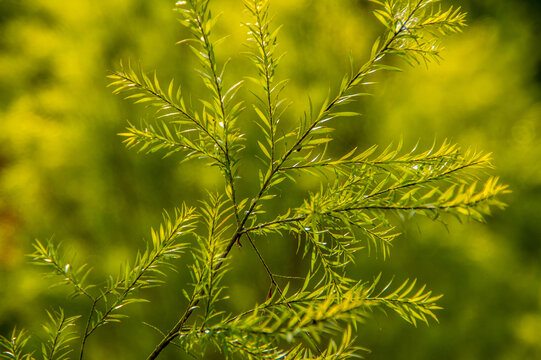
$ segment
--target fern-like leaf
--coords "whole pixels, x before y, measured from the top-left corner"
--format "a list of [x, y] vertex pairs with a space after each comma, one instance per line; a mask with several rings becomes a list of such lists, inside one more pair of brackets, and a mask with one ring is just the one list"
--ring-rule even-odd
[[33, 360], [34, 358], [31, 353], [28, 353], [25, 349], [27, 344], [30, 339], [30, 335], [24, 330], [16, 331], [18, 330], [14, 329], [11, 334], [12, 335], [8, 338], [0, 335], [0, 347], [2, 350], [0, 354], [0, 358], [4, 359], [13, 360]]
[[66, 317], [63, 310], [61, 309], [52, 313], [47, 312], [50, 321], [43, 326], [47, 335], [47, 340], [42, 347], [42, 353], [43, 359], [50, 360], [68, 360], [70, 354], [73, 350], [70, 343], [77, 339], [75, 325], [80, 316]]
[[92, 269], [85, 264], [78, 267], [76, 267], [65, 261], [59, 250], [60, 245], [55, 246], [52, 241], [48, 241], [46, 245], [43, 244], [37, 239], [34, 244], [35, 251], [30, 256], [35, 264], [49, 269], [48, 276], [55, 276], [58, 280], [58, 284], [67, 284], [71, 286], [72, 290], [72, 296], [83, 295], [94, 301], [94, 296], [90, 294], [90, 291], [95, 285], [87, 283], [87, 279]]

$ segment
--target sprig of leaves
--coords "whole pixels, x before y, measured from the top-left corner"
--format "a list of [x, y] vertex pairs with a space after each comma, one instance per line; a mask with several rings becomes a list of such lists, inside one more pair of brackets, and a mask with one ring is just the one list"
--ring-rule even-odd
[[27, 353], [25, 349], [27, 344], [30, 339], [30, 335], [24, 330], [17, 331], [17, 329], [14, 329], [11, 334], [9, 338], [0, 335], [0, 347], [4, 350], [0, 353], [0, 357], [4, 359], [15, 360], [34, 360], [32, 353]]
[[[173, 218], [166, 212], [164, 212], [162, 225], [157, 229], [151, 229], [151, 241], [144, 252], [139, 252], [133, 265], [126, 264], [123, 270], [116, 280], [110, 280], [107, 286], [96, 300], [85, 333], [85, 337], [89, 336], [99, 327], [109, 323], [119, 322], [125, 316], [118, 311], [127, 305], [147, 301], [143, 298], [138, 297], [134, 295], [139, 289], [153, 287], [163, 283], [164, 269], [176, 270], [171, 261], [179, 258], [188, 245], [187, 236], [192, 233], [195, 227], [194, 208], [183, 207], [175, 210]], [[103, 301], [103, 310], [97, 309], [98, 301]]]
[[391, 288], [393, 281], [389, 281], [381, 290], [376, 290], [381, 280], [381, 274], [368, 286], [365, 285], [363, 290], [366, 302], [372, 306], [375, 306], [384, 311], [387, 308], [393, 311], [409, 323], [416, 326], [418, 321], [423, 322], [428, 325], [430, 320], [438, 321], [434, 311], [442, 309], [436, 302], [441, 299], [442, 295], [433, 296], [431, 291], [427, 290], [425, 284], [417, 288], [417, 280], [410, 281], [409, 279], [405, 280], [399, 287], [393, 290]]
[[279, 99], [280, 93], [286, 84], [285, 80], [275, 83], [275, 72], [282, 56], [276, 56], [277, 37], [281, 27], [271, 30], [271, 24], [269, 12], [270, 0], [245, 0], [244, 4], [253, 21], [244, 24], [248, 28], [249, 41], [253, 43], [249, 56], [258, 71], [258, 77], [247, 77], [263, 91], [264, 96], [255, 95], [258, 102], [252, 106], [257, 115], [257, 122], [263, 133], [265, 142], [258, 141], [258, 144], [271, 170], [274, 166], [276, 146], [286, 138], [277, 136], [277, 128], [282, 115], [286, 108], [284, 100]]
[[[396, 54], [410, 64], [418, 64], [422, 61], [426, 63], [432, 60], [438, 61], [440, 57], [440, 36], [461, 32], [465, 25], [465, 13], [459, 8], [450, 7], [446, 11], [434, 5], [440, 0], [419, 0], [415, 3], [402, 0], [371, 0], [381, 7], [374, 11], [374, 15], [388, 30], [388, 34], [382, 38], [385, 45], [385, 52]], [[373, 45], [378, 49], [379, 40]]]
[[312, 151], [306, 155], [306, 162], [294, 164], [280, 169], [284, 172], [289, 172], [293, 170], [297, 170], [311, 173], [316, 176], [324, 174], [323, 171], [328, 171], [337, 172], [340, 174], [349, 174], [354, 168], [365, 167], [374, 167], [379, 171], [393, 174], [397, 172], [411, 172], [417, 169], [421, 166], [435, 166], [447, 161], [454, 162], [461, 154], [461, 149], [455, 144], [451, 144], [445, 139], [437, 149], [435, 143], [430, 149], [420, 153], [416, 151], [419, 145], [415, 145], [412, 150], [402, 153], [403, 144], [401, 140], [395, 147], [392, 143], [381, 152], [375, 156], [378, 146], [374, 145], [360, 153], [356, 147], [346, 154], [336, 159], [329, 157], [326, 153], [326, 148], [321, 152]]
[[[298, 149], [309, 150], [331, 140], [327, 136], [332, 129], [327, 126], [327, 121], [346, 116], [359, 116], [360, 114], [353, 112], [342, 112], [335, 110], [340, 107], [365, 94], [365, 93], [353, 90], [360, 85], [368, 85], [365, 79], [370, 75], [378, 71], [399, 69], [381, 63], [384, 58], [390, 55], [397, 55], [409, 62], [421, 59], [427, 62], [437, 57], [439, 53], [434, 44], [429, 45], [431, 50], [427, 50], [429, 33], [427, 28], [429, 23], [442, 34], [447, 34], [453, 31], [458, 32], [464, 25], [464, 14], [458, 9], [452, 12], [453, 16], [442, 16], [442, 10], [434, 10], [432, 6], [438, 0], [420, 0], [414, 1], [388, 0], [386, 1], [374, 1], [384, 8], [381, 12], [391, 19], [386, 34], [376, 40], [373, 46], [370, 59], [357, 71], [343, 78], [338, 92], [334, 98], [326, 100], [317, 113], [311, 108], [306, 118], [301, 121], [299, 128], [295, 131], [296, 137], [294, 143], [282, 158], [282, 162], [289, 160], [294, 163], [304, 162], [302, 156], [292, 156]], [[380, 13], [376, 11], [376, 15], [382, 17]], [[427, 25], [418, 27], [418, 23]]]
[[190, 338], [194, 336], [194, 331], [209, 337], [230, 341], [255, 344], [255, 346], [265, 344], [265, 348], [269, 349], [268, 353], [272, 354], [270, 358], [276, 358], [276, 354], [287, 354], [291, 352], [298, 353], [295, 345], [289, 350], [279, 350], [279, 339], [291, 344], [296, 339], [309, 339], [307, 333], [319, 341], [321, 335], [337, 333], [342, 328], [339, 324], [343, 322], [354, 324], [363, 320], [367, 310], [359, 297], [348, 291], [338, 302], [336, 296], [331, 296], [314, 303], [303, 304], [297, 303], [294, 315], [289, 309], [282, 307], [277, 307], [269, 314], [268, 307], [264, 313], [254, 311], [250, 315], [236, 318], [226, 323], [198, 331], [191, 329], [180, 335]]
[[63, 310], [61, 309], [54, 312], [46, 312], [49, 318], [49, 322], [43, 326], [47, 335], [47, 342], [42, 344], [42, 353], [43, 359], [50, 360], [67, 360], [73, 351], [70, 343], [78, 338], [76, 331], [76, 322], [81, 316], [66, 317]]
[[[227, 232], [231, 227], [230, 219], [234, 213], [232, 207], [227, 205], [222, 196], [214, 195], [209, 195], [209, 201], [202, 204], [200, 219], [207, 231], [206, 236], [197, 236], [197, 246], [194, 252], [194, 262], [190, 267], [192, 279], [194, 283], [194, 293], [197, 300], [205, 302], [205, 311], [202, 317], [202, 322], [201, 326], [204, 327], [222, 314], [216, 311], [216, 304], [225, 297], [224, 293], [225, 289], [221, 282], [225, 274], [227, 267], [222, 256], [228, 239]], [[185, 295], [189, 300], [190, 298], [186, 293]]]
[[236, 197], [235, 180], [237, 176], [236, 167], [238, 160], [238, 153], [244, 149], [243, 140], [244, 138], [237, 125], [240, 115], [244, 109], [243, 101], [236, 101], [235, 97], [244, 81], [239, 81], [226, 90], [224, 87], [225, 65], [219, 71], [214, 49], [219, 40], [215, 42], [211, 40], [211, 32], [218, 18], [212, 16], [208, 0], [189, 0], [176, 2], [176, 8], [183, 16], [181, 23], [188, 28], [193, 36], [189, 46], [198, 59], [201, 65], [200, 76], [211, 97], [211, 101], [201, 100], [204, 108], [203, 114], [208, 116], [212, 121], [224, 153], [224, 165], [222, 169], [226, 179], [226, 193], [235, 208], [236, 223], [240, 223], [239, 210]]
[[60, 254], [60, 245], [55, 245], [49, 240], [45, 246], [37, 239], [34, 244], [35, 251], [30, 255], [34, 264], [46, 267], [51, 271], [46, 273], [49, 276], [54, 276], [58, 278], [58, 284], [69, 284], [72, 288], [72, 296], [84, 295], [93, 301], [95, 297], [90, 294], [90, 290], [96, 285], [86, 283], [92, 269], [86, 264], [76, 267], [64, 260], [64, 256]]
[[[417, 213], [436, 218], [442, 212], [471, 217], [482, 222], [484, 215], [490, 214], [491, 207], [505, 207], [497, 196], [507, 192], [507, 187], [498, 183], [497, 178], [489, 178], [480, 189], [475, 180], [475, 170], [490, 167], [490, 154], [477, 153], [469, 150], [463, 153], [456, 147], [445, 142], [441, 147], [418, 154], [412, 152], [399, 156], [400, 146], [394, 150], [385, 149], [379, 156], [371, 157], [376, 149], [372, 148], [356, 156], [347, 155], [336, 161], [321, 161], [312, 166], [336, 167], [338, 178], [326, 188], [312, 194], [301, 207], [280, 216], [269, 222], [257, 224], [253, 222], [246, 231], [263, 235], [278, 231], [293, 231], [306, 240], [305, 254], [312, 250], [312, 265], [322, 264], [328, 279], [334, 282], [340, 278], [335, 271], [353, 260], [355, 252], [364, 247], [381, 254], [384, 258], [388, 257], [392, 242], [399, 234], [389, 220], [387, 212], [394, 211], [411, 215]], [[349, 287], [349, 281], [345, 277], [343, 287]]]
[[116, 87], [112, 93], [127, 93], [126, 99], [132, 99], [136, 103], [145, 103], [152, 106], [157, 110], [158, 124], [145, 123], [140, 128], [131, 124], [121, 136], [125, 137], [124, 142], [128, 148], [139, 147], [139, 151], [155, 152], [161, 150], [166, 150], [166, 156], [180, 150], [187, 150], [186, 159], [197, 158], [208, 158], [213, 163], [223, 168], [225, 164], [224, 158], [226, 153], [221, 136], [221, 130], [216, 124], [205, 112], [201, 115], [187, 108], [180, 87], [176, 87], [174, 80], [170, 81], [167, 91], [163, 91], [156, 74], [151, 78], [143, 72], [133, 69], [129, 63], [126, 67], [121, 62], [121, 69], [108, 77], [113, 80], [108, 86]]

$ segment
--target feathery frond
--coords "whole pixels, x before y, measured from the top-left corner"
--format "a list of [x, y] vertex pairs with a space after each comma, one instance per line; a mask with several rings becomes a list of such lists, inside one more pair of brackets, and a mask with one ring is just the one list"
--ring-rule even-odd
[[416, 290], [417, 280], [406, 280], [397, 288], [393, 290], [391, 288], [393, 281], [388, 282], [380, 291], [376, 290], [381, 279], [381, 274], [369, 285], [365, 284], [363, 289], [366, 303], [371, 306], [376, 307], [384, 311], [385, 310], [382, 306], [393, 311], [409, 323], [416, 326], [418, 320], [428, 325], [429, 323], [429, 318], [438, 321], [434, 311], [443, 309], [435, 303], [443, 296], [441, 295], [433, 296], [431, 291], [427, 290], [425, 284]]
[[212, 16], [208, 0], [189, 0], [176, 2], [176, 9], [182, 16], [181, 23], [189, 29], [193, 37], [190, 42], [196, 45], [189, 45], [200, 62], [201, 67], [200, 76], [206, 88], [209, 92], [211, 101], [203, 100], [204, 112], [212, 119], [215, 129], [220, 131], [218, 138], [223, 149], [225, 165], [222, 169], [227, 180], [226, 193], [234, 205], [237, 222], [239, 222], [238, 208], [235, 189], [236, 167], [238, 160], [237, 155], [244, 147], [243, 142], [244, 138], [237, 125], [239, 117], [244, 109], [243, 102], [235, 100], [236, 95], [243, 82], [238, 82], [226, 90], [224, 86], [225, 64], [219, 71], [214, 48], [216, 43], [211, 40], [211, 33], [217, 18]]
[[248, 55], [257, 68], [258, 74], [257, 78], [249, 77], [250, 80], [263, 90], [264, 95], [260, 97], [256, 95], [258, 102], [253, 105], [254, 110], [257, 115], [257, 123], [263, 132], [264, 138], [263, 142], [259, 141], [258, 144], [268, 163], [270, 168], [273, 168], [276, 155], [275, 153], [277, 145], [285, 138], [277, 136], [277, 127], [280, 120], [280, 117], [285, 109], [285, 103], [279, 99], [279, 95], [286, 83], [285, 81], [275, 82], [275, 72], [279, 62], [280, 58], [276, 56], [277, 37], [281, 27], [271, 31], [269, 11], [270, 2], [267, 0], [245, 0], [244, 3], [247, 10], [252, 18], [252, 22], [244, 24], [248, 28], [249, 41], [253, 43], [252, 52]]
[[154, 287], [162, 283], [165, 269], [175, 269], [170, 261], [179, 258], [189, 244], [185, 237], [194, 231], [194, 208], [185, 207], [175, 210], [173, 218], [165, 211], [163, 216], [164, 220], [160, 228], [151, 230], [151, 241], [144, 252], [139, 252], [133, 265], [126, 264], [116, 280], [110, 280], [108, 285], [97, 300], [102, 300], [104, 304], [103, 309], [94, 308], [96, 318], [91, 318], [90, 326], [86, 335], [89, 335], [99, 327], [108, 323], [119, 322], [125, 315], [120, 314], [119, 310], [127, 305], [140, 302], [147, 302], [143, 299], [134, 296], [136, 291], [142, 288]]
[[27, 344], [30, 339], [30, 335], [24, 330], [17, 331], [17, 329], [14, 329], [11, 334], [12, 335], [8, 338], [0, 335], [0, 348], [3, 350], [0, 354], [0, 358], [12, 360], [33, 360], [34, 358], [31, 353], [26, 352], [25, 348]]
[[214, 319], [222, 314], [216, 311], [216, 306], [217, 302], [224, 299], [225, 288], [220, 283], [224, 275], [227, 268], [222, 257], [228, 239], [227, 232], [231, 227], [230, 219], [234, 214], [233, 209], [222, 196], [209, 194], [209, 201], [202, 204], [200, 220], [206, 230], [206, 234], [197, 236], [197, 246], [194, 252], [194, 263], [190, 267], [192, 279], [194, 283], [194, 294], [198, 294], [196, 299], [205, 303], [205, 309], [202, 321], [202, 328]]
[[34, 264], [46, 267], [51, 270], [46, 274], [49, 276], [53, 276], [58, 278], [58, 284], [67, 284], [71, 286], [72, 290], [72, 296], [83, 295], [94, 301], [94, 297], [88, 292], [95, 286], [91, 284], [87, 284], [87, 279], [92, 269], [85, 264], [78, 267], [73, 266], [64, 260], [64, 256], [60, 254], [59, 249], [60, 245], [56, 246], [49, 240], [45, 246], [37, 239], [34, 244], [35, 251], [30, 256], [32, 259]]
[[113, 93], [127, 93], [126, 99], [132, 99], [136, 103], [144, 103], [149, 104], [156, 108], [158, 121], [155, 125], [148, 123], [143, 127], [138, 128], [130, 124], [126, 132], [119, 134], [125, 138], [124, 142], [128, 148], [138, 147], [140, 151], [155, 152], [159, 150], [166, 150], [166, 156], [180, 150], [187, 150], [187, 158], [208, 158], [213, 163], [223, 167], [225, 163], [226, 150], [223, 144], [223, 129], [216, 125], [216, 121], [205, 112], [200, 115], [187, 109], [180, 87], [175, 87], [174, 80], [170, 81], [167, 91], [163, 91], [155, 72], [152, 79], [142, 71], [134, 70], [129, 63], [125, 68], [121, 63], [121, 69], [108, 77], [114, 81], [108, 85], [116, 88]]
[[73, 350], [70, 344], [73, 341], [78, 338], [75, 327], [76, 322], [81, 316], [66, 317], [63, 310], [61, 309], [52, 313], [48, 312], [49, 322], [43, 326], [47, 334], [47, 341], [42, 346], [42, 353], [43, 359], [50, 360], [64, 360], [69, 359], [69, 355]]
[[[348, 263], [340, 256], [347, 253], [351, 259], [353, 253], [361, 247], [366, 247], [382, 254], [383, 258], [387, 258], [393, 240], [399, 235], [388, 219], [386, 212], [391, 211], [410, 214], [422, 214], [434, 218], [445, 212], [457, 215], [470, 217], [482, 222], [484, 215], [489, 215], [491, 207], [505, 207], [496, 197], [507, 191], [507, 187], [499, 184], [497, 178], [489, 178], [481, 188], [477, 185], [475, 170], [490, 167], [490, 154], [477, 153], [469, 150], [463, 153], [456, 147], [445, 143], [436, 151], [428, 151], [418, 155], [413, 153], [398, 156], [398, 150], [391, 151], [388, 147], [381, 155], [370, 158], [375, 150], [373, 147], [357, 156], [347, 155], [338, 161], [321, 162], [322, 166], [347, 167], [339, 172], [335, 182], [310, 196], [302, 206], [267, 223], [253, 224], [246, 231], [265, 233], [272, 231], [294, 231], [301, 234], [308, 233], [307, 238], [318, 249], [323, 245], [328, 255], [334, 257], [337, 264], [344, 265]], [[341, 244], [340, 238], [350, 246], [349, 250], [327, 244]], [[363, 236], [369, 240], [365, 245], [361, 245]]]

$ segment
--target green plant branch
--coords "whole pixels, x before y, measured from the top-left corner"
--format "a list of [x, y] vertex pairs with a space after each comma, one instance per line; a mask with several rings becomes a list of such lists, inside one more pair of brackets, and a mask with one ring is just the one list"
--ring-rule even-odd
[[[485, 202], [494, 198], [502, 192], [496, 192], [498, 193], [489, 194], [478, 199], [460, 203], [452, 204], [433, 205], [431, 204], [425, 205], [405, 206], [383, 205], [369, 205], [334, 209], [334, 210], [318, 214], [322, 216], [330, 216], [336, 213], [348, 212], [362, 210], [401, 210], [405, 211], [414, 210], [427, 210], [431, 211], [452, 209], [462, 207], [473, 207], [483, 202]], [[243, 233], [257, 232], [258, 231], [266, 228], [289, 223], [299, 223], [304, 221], [309, 218], [310, 215], [302, 215], [304, 216], [299, 216], [276, 220], [266, 223], [262, 223], [252, 227], [244, 229]]]
[[15, 328], [12, 332], [10, 337], [8, 338], [0, 335], [0, 345], [4, 350], [0, 355], [0, 357], [4, 359], [17, 360], [34, 360], [32, 353], [27, 353], [25, 349], [27, 344], [30, 339], [30, 336], [24, 329], [19, 331]]
[[281, 168], [281, 171], [295, 170], [300, 170], [309, 168], [328, 167], [351, 166], [357, 165], [366, 166], [374, 166], [383, 169], [387, 166], [394, 165], [399, 165], [411, 167], [411, 166], [416, 164], [423, 165], [427, 165], [436, 164], [444, 160], [451, 159], [458, 154], [456, 152], [446, 153], [442, 155], [438, 155], [423, 157], [399, 159], [383, 160], [370, 160], [366, 157], [359, 159], [348, 159], [356, 149], [354, 149], [348, 154], [337, 160], [328, 159], [316, 161], [311, 161], [305, 164], [298, 164], [291, 166], [285, 166]]
[[58, 253], [58, 249], [54, 248], [50, 241], [45, 247], [38, 239], [34, 244], [35, 252], [30, 255], [36, 265], [52, 267], [56, 275], [62, 276], [62, 280], [74, 287], [76, 293], [82, 294], [92, 301], [95, 299], [87, 290], [93, 286], [91, 285], [83, 287], [82, 283], [89, 273], [91, 269], [87, 269], [85, 264], [76, 271], [78, 273], [85, 271], [85, 272], [80, 280], [72, 269], [71, 264], [62, 264]]
[[159, 147], [166, 147], [169, 151], [167, 155], [179, 150], [175, 148], [179, 148], [192, 151], [193, 152], [189, 155], [196, 154], [209, 157], [218, 164], [225, 167], [226, 165], [223, 160], [211, 153], [205, 152], [204, 149], [199, 148], [194, 144], [188, 144], [188, 139], [173, 139], [172, 136], [168, 137], [155, 132], [149, 132], [141, 130], [130, 124], [130, 126], [126, 129], [130, 132], [118, 134], [127, 138], [124, 141], [128, 148], [133, 147], [140, 143], [144, 143], [143, 147], [138, 151], [143, 151], [147, 147], [152, 147], [148, 150], [152, 153], [156, 149], [151, 145], [157, 142]]
[[266, 304], [265, 306], [259, 307], [254, 309], [248, 310], [228, 320], [227, 322], [231, 322], [236, 321], [241, 318], [257, 312], [262, 311], [269, 310], [274, 308], [278, 308], [282, 306], [291, 307], [294, 305], [303, 304], [309, 304], [324, 300], [327, 296], [319, 296], [318, 298], [314, 298], [294, 300], [280, 301]]
[[93, 315], [97, 305], [98, 301], [101, 300], [101, 297], [92, 302], [92, 303], [86, 323], [84, 332], [82, 337], [81, 344], [79, 352], [79, 360], [83, 359], [86, 342], [89, 336], [90, 336], [90, 332], [89, 332]]
[[269, 22], [267, 21], [268, 13], [268, 3], [259, 3], [258, 0], [254, 0], [252, 7], [246, 0], [246, 6], [255, 18], [256, 22], [255, 27], [255, 31], [250, 27], [255, 34], [252, 38], [256, 43], [259, 48], [261, 56], [254, 55], [258, 62], [258, 64], [263, 71], [264, 87], [266, 99], [267, 112], [268, 116], [267, 120], [269, 128], [269, 140], [270, 146], [269, 167], [271, 170], [274, 166], [275, 154], [275, 109], [272, 99], [272, 90], [271, 85], [273, 78], [276, 62], [272, 55], [272, 49], [275, 45], [276, 39], [269, 34]]
[[[126, 88], [132, 90], [133, 87], [148, 93], [155, 97], [155, 98], [185, 117], [207, 136], [211, 139], [216, 147], [225, 155], [226, 152], [222, 145], [214, 135], [199, 121], [192, 115], [190, 114], [184, 109], [176, 104], [164, 94], [145, 85], [135, 76], [130, 77], [126, 72], [116, 72], [114, 75], [110, 76], [113, 80], [117, 77], [128, 84], [115, 89], [114, 93], [118, 93]], [[108, 86], [116, 85], [118, 83], [114, 82]], [[129, 86], [129, 84], [133, 84], [133, 86]]]
[[47, 334], [48, 340], [42, 343], [42, 355], [45, 360], [67, 360], [72, 350], [68, 344], [78, 337], [75, 334], [75, 322], [81, 316], [66, 317], [63, 310], [61, 308], [59, 311], [51, 313], [47, 311], [49, 322], [45, 323], [43, 327]]
[[194, 18], [200, 34], [200, 40], [206, 53], [206, 59], [211, 73], [216, 99], [219, 104], [219, 109], [224, 131], [224, 148], [225, 164], [224, 171], [226, 175], [226, 180], [230, 189], [231, 200], [234, 206], [237, 225], [240, 223], [238, 204], [236, 198], [236, 192], [230, 151], [229, 146], [229, 128], [228, 117], [226, 114], [224, 99], [222, 92], [222, 79], [219, 78], [216, 70], [215, 53], [214, 55], [213, 45], [209, 39], [209, 31], [206, 31], [206, 24], [203, 20], [204, 15], [200, 13], [198, 8], [194, 5], [192, 1], [188, 1], [189, 4], [196, 18]]
[[253, 200], [246, 215], [242, 221], [240, 226], [226, 250], [225, 257], [234, 243], [245, 232], [243, 228], [249, 216], [263, 195], [268, 189], [268, 187], [274, 177], [281, 169], [284, 163], [300, 145], [316, 125], [321, 122], [326, 115], [338, 104], [345, 94], [348, 91], [354, 86], [358, 79], [369, 74], [371, 69], [375, 62], [381, 60], [386, 53], [390, 46], [397, 36], [406, 30], [405, 24], [409, 21], [419, 9], [423, 0], [419, 0], [410, 14], [407, 21], [390, 38], [383, 47], [379, 49], [376, 53], [347, 83], [340, 91], [338, 95], [330, 102], [322, 112], [297, 141], [280, 159], [275, 168], [268, 172], [258, 194]]
[[[367, 75], [375, 62], [380, 60], [385, 54], [392, 43], [400, 33], [404, 31], [405, 27], [403, 25], [400, 30], [394, 34], [380, 50], [373, 56], [369, 62], [365, 64], [357, 74], [351, 77], [346, 86], [342, 88], [337, 96], [331, 101], [317, 118], [290, 148], [279, 160], [276, 166], [267, 173], [259, 192], [255, 199], [252, 202], [247, 214], [248, 215], [252, 212], [261, 197], [268, 189], [267, 188], [276, 175], [281, 169], [283, 165], [291, 155], [295, 151], [300, 148], [300, 146], [310, 133], [323, 119], [343, 98], [346, 92], [351, 89], [360, 77]], [[240, 238], [243, 230], [242, 228], [247, 220], [247, 216], [245, 216], [235, 237]], [[410, 19], [418, 9], [419, 5], [423, 1], [419, 1], [410, 15]]]
[[182, 328], [195, 309], [196, 309], [199, 302], [199, 292], [194, 292], [184, 312], [177, 322], [167, 334], [162, 339], [152, 352], [147, 358], [147, 360], [156, 359], [161, 352], [171, 343], [174, 338], [178, 336], [181, 332]]
[[395, 191], [401, 190], [415, 186], [421, 185], [432, 182], [444, 179], [445, 178], [452, 174], [465, 169], [475, 167], [482, 164], [487, 164], [483, 161], [481, 162], [476, 162], [468, 164], [463, 165], [453, 169], [451, 169], [442, 173], [438, 173], [434, 176], [430, 176], [426, 178], [416, 181], [412, 181], [405, 184], [403, 184], [392, 187], [376, 192], [372, 194], [366, 195], [365, 199], [368, 199], [386, 194]]
[[[145, 285], [144, 277], [156, 267], [159, 263], [164, 261], [163, 258], [169, 254], [173, 256], [183, 248], [180, 244], [174, 244], [173, 240], [179, 236], [185, 234], [182, 230], [184, 228], [192, 228], [190, 222], [192, 218], [193, 209], [184, 208], [176, 214], [177, 218], [174, 226], [171, 226], [168, 233], [165, 238], [160, 239], [158, 234], [154, 234], [153, 239], [156, 239], [155, 244], [154, 254], [150, 253], [145, 265], [138, 267], [137, 275], [128, 283], [128, 278], [124, 279], [119, 279], [114, 283], [93, 301], [82, 338], [79, 356], [79, 360], [83, 360], [84, 351], [87, 339], [101, 326], [106, 323], [113, 312], [130, 303], [138, 301], [136, 300], [128, 301], [127, 299], [130, 294], [137, 289]], [[99, 302], [102, 301], [106, 302], [108, 295], [116, 291], [123, 283], [126, 289], [116, 298], [112, 305], [108, 306], [104, 312], [98, 316], [96, 309]], [[92, 321], [95, 313], [97, 317], [93, 324]]]

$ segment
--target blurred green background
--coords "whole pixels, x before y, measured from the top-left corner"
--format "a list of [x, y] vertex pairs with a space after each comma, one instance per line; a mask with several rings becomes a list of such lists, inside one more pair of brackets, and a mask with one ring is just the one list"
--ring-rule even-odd
[[[110, 93], [106, 77], [123, 59], [141, 63], [148, 72], [158, 68], [160, 79], [178, 78], [195, 104], [203, 89], [193, 70], [196, 64], [187, 47], [173, 44], [188, 35], [178, 23], [171, 0], [52, 0], [0, 0], [0, 333], [7, 334], [15, 325], [39, 332], [46, 310], [67, 302], [63, 288], [49, 288], [50, 283], [27, 259], [33, 239], [60, 241], [77, 263], [91, 263], [96, 280], [117, 272], [121, 263], [132, 258], [153, 225], [159, 224], [162, 209], [171, 209], [184, 201], [195, 206], [208, 190], [221, 189], [219, 173], [199, 162], [180, 164], [178, 158], [161, 159], [159, 155], [142, 156], [124, 148], [118, 135], [129, 120], [136, 122], [150, 114]], [[497, 212], [484, 224], [446, 219], [446, 225], [417, 218], [401, 226], [404, 234], [395, 244], [390, 259], [384, 262], [361, 252], [356, 270], [359, 277], [369, 279], [381, 271], [386, 279], [418, 278], [437, 293], [444, 293], [439, 324], [414, 328], [395, 316], [376, 313], [358, 332], [359, 343], [371, 349], [370, 359], [541, 359], [541, 49], [539, 35], [540, 1], [462, 0], [451, 3], [468, 11], [468, 29], [446, 40], [442, 63], [379, 77], [372, 96], [358, 105], [364, 117], [335, 123], [337, 140], [332, 150], [340, 154], [352, 147], [385, 146], [403, 136], [405, 144], [412, 146], [419, 140], [423, 149], [446, 138], [463, 146], [493, 152], [496, 173], [514, 191], [505, 198], [510, 208]], [[285, 25], [281, 33], [279, 50], [286, 53], [278, 76], [291, 79], [286, 95], [294, 101], [288, 116], [293, 120], [304, 111], [309, 94], [317, 104], [348, 70], [348, 55], [351, 51], [359, 64], [366, 59], [372, 42], [383, 29], [369, 13], [374, 7], [365, 0], [272, 0], [275, 23]], [[158, 335], [140, 322], [146, 321], [165, 329], [174, 323], [185, 302], [180, 292], [187, 278], [182, 266], [165, 288], [147, 292], [153, 303], [133, 306], [127, 311], [132, 317], [121, 324], [102, 329], [89, 341], [87, 359], [142, 359], [157, 342]], [[224, 12], [216, 29], [217, 35], [232, 34], [217, 51], [222, 61], [232, 56], [227, 83], [254, 73], [240, 53], [246, 51], [245, 31], [238, 23], [248, 20], [240, 0], [213, 0], [218, 12]], [[231, 295], [230, 307], [234, 312], [264, 298], [269, 284], [247, 246], [233, 250], [236, 268], [228, 278]], [[285, 273], [296, 268], [295, 246], [291, 239], [268, 239], [260, 244], [276, 272]], [[255, 188], [252, 159], [239, 168], [247, 174], [241, 182], [248, 189]], [[303, 191], [280, 194], [285, 204], [293, 205], [302, 201]], [[76, 299], [66, 307], [70, 315], [86, 310], [84, 299]], [[177, 358], [171, 348], [164, 357]]]

